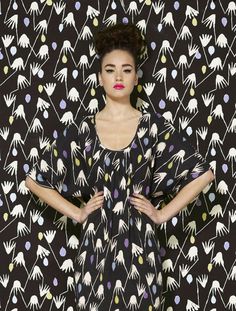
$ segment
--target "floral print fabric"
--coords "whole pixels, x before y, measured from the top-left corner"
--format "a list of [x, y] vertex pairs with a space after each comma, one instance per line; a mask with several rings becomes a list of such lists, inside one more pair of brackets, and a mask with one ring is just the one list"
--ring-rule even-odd
[[29, 176], [45, 187], [57, 189], [65, 197], [80, 197], [85, 202], [98, 191], [104, 190], [104, 203], [102, 208], [89, 215], [81, 227], [79, 248], [75, 261], [75, 286], [77, 310], [107, 310], [111, 311], [136, 310], [158, 310], [160, 306], [162, 283], [162, 277], [158, 238], [155, 234], [155, 224], [145, 215], [137, 211], [132, 205], [129, 200], [130, 195], [135, 192], [141, 193], [146, 197], [158, 208], [166, 195], [174, 195], [184, 186], [208, 170], [209, 166], [201, 156], [170, 123], [158, 114], [152, 114], [144, 112], [140, 118], [136, 133], [129, 145], [120, 150], [111, 150], [102, 145], [96, 132], [95, 115], [85, 116], [78, 124], [72, 124], [66, 128], [59, 138], [47, 149], [41, 159], [31, 171]]

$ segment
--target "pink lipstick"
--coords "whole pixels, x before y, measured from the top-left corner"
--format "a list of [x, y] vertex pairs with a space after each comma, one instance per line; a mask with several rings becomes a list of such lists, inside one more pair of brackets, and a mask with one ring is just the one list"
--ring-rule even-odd
[[115, 84], [113, 88], [117, 90], [121, 90], [125, 88], [125, 86], [124, 85], [119, 83], [120, 84]]

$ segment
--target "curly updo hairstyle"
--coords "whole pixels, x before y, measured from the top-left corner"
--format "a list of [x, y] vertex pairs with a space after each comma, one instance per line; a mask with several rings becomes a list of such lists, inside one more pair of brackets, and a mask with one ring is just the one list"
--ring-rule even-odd
[[116, 25], [108, 27], [98, 32], [95, 37], [95, 46], [96, 52], [99, 57], [100, 65], [100, 71], [103, 58], [107, 53], [111, 52], [116, 49], [119, 49], [127, 51], [133, 56], [136, 68], [137, 70], [137, 65], [140, 58], [146, 47], [146, 42], [144, 38], [138, 28], [133, 24], [116, 24]]

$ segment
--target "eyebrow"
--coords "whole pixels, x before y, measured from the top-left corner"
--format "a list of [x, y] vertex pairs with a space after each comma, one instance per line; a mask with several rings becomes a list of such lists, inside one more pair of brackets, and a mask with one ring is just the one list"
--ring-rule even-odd
[[[105, 68], [109, 66], [110, 67], [117, 67], [113, 64], [107, 64], [104, 66]], [[133, 68], [134, 67], [130, 64], [123, 64], [122, 67], [124, 67], [129, 66]]]

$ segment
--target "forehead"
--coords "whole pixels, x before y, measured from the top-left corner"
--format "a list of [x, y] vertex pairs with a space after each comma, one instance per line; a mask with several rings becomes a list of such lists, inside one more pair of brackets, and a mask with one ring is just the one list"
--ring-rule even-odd
[[102, 61], [102, 65], [104, 66], [107, 64], [112, 64], [118, 66], [124, 64], [129, 64], [133, 66], [135, 62], [134, 63], [134, 59], [130, 52], [123, 50], [117, 49], [105, 54]]

